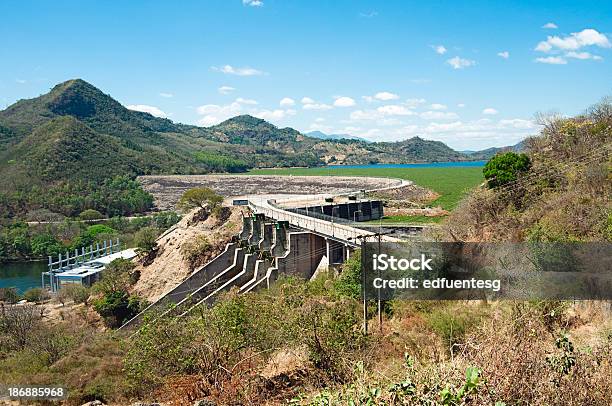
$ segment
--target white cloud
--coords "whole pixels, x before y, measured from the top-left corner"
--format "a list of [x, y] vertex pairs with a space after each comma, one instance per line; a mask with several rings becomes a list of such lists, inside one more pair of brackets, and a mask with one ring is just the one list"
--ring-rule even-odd
[[[446, 122], [438, 121], [429, 122], [422, 125], [411, 123], [398, 123], [397, 127], [372, 132], [371, 135], [379, 140], [399, 140], [417, 136], [429, 139], [442, 141], [457, 149], [483, 149], [493, 146], [501, 146], [514, 144], [528, 135], [536, 133], [538, 127], [532, 121], [518, 118], [501, 120], [497, 121], [490, 118], [483, 118], [471, 121], [451, 120]], [[360, 130], [360, 136], [368, 132], [367, 128]], [[436, 110], [431, 113], [444, 113]], [[380, 125], [377, 120], [376, 124]]]
[[567, 53], [566, 52], [565, 57], [569, 58], [573, 58], [583, 60], [591, 59], [594, 60], [600, 60], [604, 59], [602, 57], [598, 55], [594, 55], [588, 52], [581, 52], [571, 51]]
[[525, 129], [531, 129], [536, 128], [536, 126], [533, 121], [529, 120], [521, 119], [503, 119], [499, 121], [500, 128], [510, 128]]
[[23, 79], [16, 79], [16, 82], [20, 84], [24, 84], [28, 82], [27, 81]]
[[430, 105], [430, 108], [433, 110], [446, 110], [447, 108], [447, 106], [443, 104], [435, 103], [434, 103]]
[[551, 22], [548, 22], [541, 27], [544, 29], [557, 29], [558, 27], [555, 23]]
[[226, 74], [241, 76], [251, 76], [264, 75], [266, 72], [249, 67], [234, 67], [230, 65], [225, 65], [221, 67], [214, 67], [216, 66], [211, 67], [212, 70], [220, 72]]
[[229, 118], [242, 113], [243, 111], [243, 105], [235, 101], [228, 105], [220, 105], [208, 104], [197, 107], [196, 111], [198, 114], [204, 116], [197, 122], [201, 125], [208, 126], [217, 124]]
[[157, 107], [148, 105], [139, 104], [137, 105], [128, 105], [127, 108], [131, 110], [143, 112], [148, 113], [156, 117], [167, 118], [168, 115], [163, 111]]
[[171, 98], [175, 96], [171, 93], [162, 92], [158, 94], [161, 95], [159, 96], [166, 98]]
[[563, 51], [574, 51], [587, 46], [595, 46], [603, 48], [608, 48], [612, 47], [612, 44], [609, 40], [606, 35], [601, 33], [594, 29], [585, 29], [579, 32], [572, 33], [568, 36], [563, 37], [555, 36], [548, 36], [546, 40], [538, 43], [535, 49], [537, 51], [547, 53], [556, 49]]
[[497, 57], [498, 56], [504, 59], [509, 59], [510, 55], [508, 51], [504, 51], [497, 53]]
[[452, 58], [447, 60], [446, 63], [453, 67], [453, 69], [462, 69], [468, 67], [473, 66], [477, 63], [473, 60], [465, 59], [458, 56]]
[[230, 93], [235, 90], [235, 88], [230, 86], [222, 86], [218, 88], [218, 92], [221, 94], [226, 95]]
[[333, 106], [326, 104], [322, 103], [318, 103], [313, 99], [309, 97], [303, 97], [300, 102], [304, 105], [301, 107], [305, 110], [329, 110], [333, 108]]
[[482, 112], [482, 114], [489, 115], [494, 115], [498, 114], [498, 111], [496, 109], [489, 107], [490, 108], [485, 108]]
[[320, 123], [325, 121], [325, 118], [319, 117], [318, 116], [315, 120], [315, 122]]
[[456, 107], [463, 108], [466, 106], [464, 103], [460, 103], [456, 105], [458, 106]]
[[412, 99], [407, 99], [404, 104], [409, 108], [413, 109], [425, 103], [426, 101], [425, 99], [421, 98], [410, 98]]
[[240, 97], [239, 97], [234, 101], [241, 104], [252, 105], [256, 105], [259, 103], [255, 100], [251, 99], [247, 99]]
[[243, 5], [247, 6], [256, 7], [262, 7], [264, 4], [264, 2], [260, 0], [242, 0]]
[[349, 97], [343, 96], [336, 98], [336, 99], [333, 104], [336, 107], [351, 107], [356, 105], [355, 100]]
[[381, 118], [381, 114], [379, 112], [372, 110], [356, 110], [350, 113], [350, 119], [353, 120], [375, 120]]
[[420, 112], [419, 117], [425, 120], [454, 120], [459, 118], [457, 114], [453, 112], [431, 111], [427, 111], [422, 113], [421, 114]]
[[431, 123], [426, 127], [424, 128], [424, 132], [429, 133], [445, 132], [457, 130], [459, 128], [464, 124], [460, 121], [449, 123]]
[[378, 100], [385, 101], [400, 99], [398, 95], [390, 92], [384, 91], [381, 92], [379, 92], [374, 95], [374, 98]]
[[295, 104], [295, 100], [291, 99], [293, 98], [286, 97], [282, 99], [281, 99], [279, 103], [280, 106], [283, 107], [290, 106], [294, 106]]
[[436, 53], [442, 55], [446, 53], [447, 51], [447, 49], [442, 45], [432, 45], [431, 47], [433, 48]]
[[263, 110], [251, 113], [256, 117], [269, 121], [279, 121], [289, 116], [295, 115], [297, 111], [290, 109], [286, 110], [278, 109], [273, 110]]
[[362, 99], [368, 102], [369, 103], [376, 101], [386, 101], [395, 100], [401, 98], [397, 94], [385, 91], [382, 91], [377, 93], [373, 96], [362, 96]]
[[536, 62], [547, 64], [562, 65], [567, 64], [567, 60], [561, 57], [555, 56], [551, 56], [547, 57], [542, 57], [536, 58]]
[[416, 114], [407, 107], [403, 105], [386, 105], [377, 108], [376, 111], [382, 115], [393, 116], [404, 116], [412, 115]]

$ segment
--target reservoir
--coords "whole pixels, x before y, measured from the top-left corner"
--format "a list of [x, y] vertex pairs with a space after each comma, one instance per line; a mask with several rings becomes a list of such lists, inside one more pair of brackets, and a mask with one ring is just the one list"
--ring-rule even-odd
[[43, 261], [33, 261], [29, 262], [12, 262], [0, 263], [0, 288], [15, 287], [19, 294], [23, 294], [28, 289], [36, 287], [41, 287], [41, 274], [47, 270], [47, 263]]
[[487, 161], [483, 160], [481, 161], [468, 161], [446, 162], [413, 163], [409, 164], [378, 164], [356, 165], [329, 165], [325, 168], [332, 169], [359, 168], [371, 169], [394, 168], [437, 168], [460, 167], [483, 167]]

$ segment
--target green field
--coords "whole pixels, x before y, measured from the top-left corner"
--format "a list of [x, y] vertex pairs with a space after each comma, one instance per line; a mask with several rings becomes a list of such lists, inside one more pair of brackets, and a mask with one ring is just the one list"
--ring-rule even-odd
[[[367, 176], [400, 178], [412, 181], [416, 184], [436, 192], [441, 196], [429, 204], [432, 206], [440, 206], [446, 210], [453, 210], [461, 199], [473, 188], [483, 182], [482, 168], [476, 167], [416, 168], [326, 168], [292, 168], [270, 169], [258, 169], [248, 172], [255, 175], [266, 175], [325, 176]], [[440, 222], [439, 218], [435, 219], [419, 216], [398, 216], [385, 218], [385, 222], [423, 223], [428, 222]]]

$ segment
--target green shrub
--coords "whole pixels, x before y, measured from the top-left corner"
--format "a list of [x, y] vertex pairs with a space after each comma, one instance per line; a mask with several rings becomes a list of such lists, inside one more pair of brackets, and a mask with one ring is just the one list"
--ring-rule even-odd
[[15, 303], [20, 300], [20, 296], [17, 292], [16, 288], [10, 287], [8, 288], [0, 288], [0, 301], [3, 301], [9, 303]]
[[135, 243], [138, 251], [145, 254], [149, 254], [157, 249], [157, 244], [156, 240], [158, 235], [157, 229], [150, 227], [145, 227], [138, 231], [135, 236]]
[[112, 236], [117, 234], [116, 230], [106, 225], [98, 224], [94, 225], [92, 225], [88, 227], [87, 228], [85, 234], [95, 240], [99, 235], [103, 235]]
[[184, 192], [177, 205], [184, 210], [188, 210], [199, 207], [200, 208], [208, 208], [213, 209], [223, 201], [223, 197], [218, 194], [210, 188], [202, 187], [204, 188], [193, 188]]
[[98, 299], [94, 302], [94, 308], [103, 318], [105, 323], [108, 327], [115, 328], [120, 327], [123, 323], [136, 315], [141, 309], [141, 303], [139, 298], [135, 296], [129, 296], [128, 292], [126, 291], [117, 290], [117, 291], [107, 293], [102, 298]]
[[32, 254], [37, 257], [41, 257], [51, 255], [56, 255], [61, 252], [63, 252], [65, 248], [61, 242], [54, 236], [50, 234], [45, 233], [33, 237], [30, 242]]
[[334, 284], [334, 287], [337, 293], [341, 295], [357, 299], [362, 295], [361, 278], [362, 278], [361, 265], [361, 252], [358, 250], [351, 254], [350, 258], [343, 264], [341, 272]]
[[495, 156], [488, 161], [483, 169], [483, 173], [489, 187], [493, 188], [501, 186], [517, 180], [519, 174], [528, 170], [531, 165], [529, 157], [524, 153], [519, 154], [512, 152], [506, 152], [508, 153], [499, 154]]
[[132, 278], [131, 274], [132, 274], [136, 265], [129, 260], [125, 259], [116, 259], [109, 263], [102, 273], [101, 279], [92, 286], [93, 291], [105, 295], [109, 295], [113, 293], [126, 291], [131, 284]]
[[98, 211], [93, 209], [88, 209], [83, 211], [79, 214], [79, 218], [82, 220], [94, 220], [103, 219], [104, 215]]
[[464, 307], [455, 309], [447, 306], [442, 308], [434, 310], [426, 316], [428, 322], [433, 331], [441, 337], [451, 353], [455, 351], [457, 346], [463, 343], [464, 338], [467, 332], [480, 321], [480, 315], [478, 311]]
[[63, 294], [67, 298], [71, 299], [76, 304], [86, 303], [90, 295], [90, 289], [84, 286], [75, 284], [61, 288], [59, 294]]
[[153, 218], [153, 222], [157, 228], [163, 229], [167, 229], [179, 222], [181, 218], [176, 212], [172, 211], [166, 211], [155, 214]]
[[190, 269], [193, 269], [203, 263], [202, 259], [209, 251], [211, 247], [210, 243], [205, 235], [200, 235], [184, 244], [181, 248], [181, 253], [183, 258], [189, 265]]
[[31, 288], [25, 292], [23, 296], [26, 301], [38, 303], [42, 302], [50, 298], [48, 291], [44, 290], [41, 288]]

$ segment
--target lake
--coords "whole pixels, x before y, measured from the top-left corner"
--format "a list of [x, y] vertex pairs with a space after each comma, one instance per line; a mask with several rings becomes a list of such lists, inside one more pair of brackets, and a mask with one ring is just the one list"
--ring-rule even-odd
[[7, 287], [13, 287], [17, 288], [18, 293], [22, 294], [27, 290], [34, 287], [41, 287], [41, 274], [47, 270], [47, 263], [43, 261], [38, 261], [34, 262], [16, 262], [0, 263], [0, 288]]
[[333, 169], [356, 168], [366, 168], [370, 169], [383, 168], [434, 168], [457, 167], [482, 167], [487, 163], [486, 159], [481, 161], [468, 161], [446, 162], [417, 163], [405, 164], [378, 164], [356, 165], [329, 165], [325, 168]]

